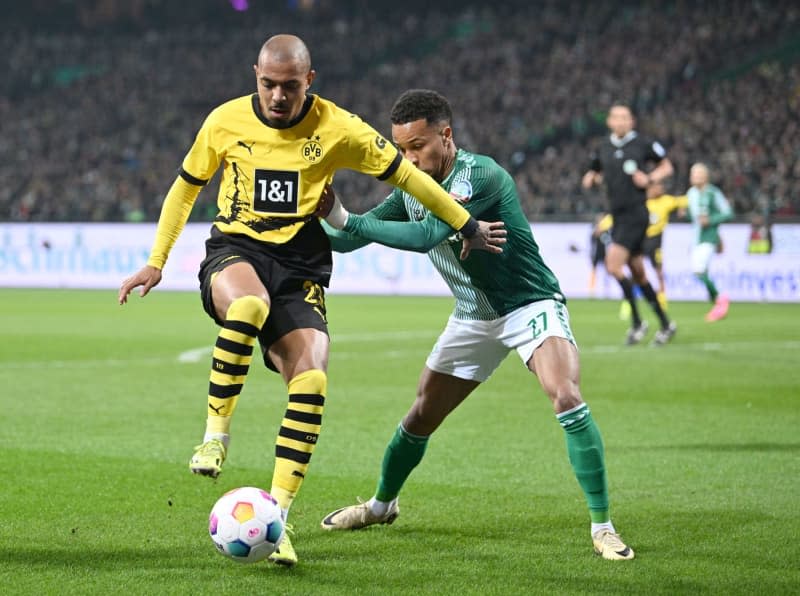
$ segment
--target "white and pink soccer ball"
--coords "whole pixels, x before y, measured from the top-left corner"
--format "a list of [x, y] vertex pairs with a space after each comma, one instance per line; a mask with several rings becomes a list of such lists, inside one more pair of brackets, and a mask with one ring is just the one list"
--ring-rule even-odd
[[252, 563], [264, 560], [276, 551], [284, 536], [285, 530], [280, 508], [276, 500], [266, 491], [253, 487], [241, 487], [225, 493], [214, 505], [209, 516], [209, 534], [215, 546], [220, 553], [238, 562], [245, 563]]

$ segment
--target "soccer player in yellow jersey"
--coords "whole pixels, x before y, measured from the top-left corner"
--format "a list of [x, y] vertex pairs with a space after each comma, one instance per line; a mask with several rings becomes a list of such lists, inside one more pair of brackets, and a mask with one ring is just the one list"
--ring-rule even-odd
[[656, 182], [648, 186], [646, 205], [649, 213], [650, 223], [646, 231], [646, 235], [642, 250], [644, 255], [649, 259], [657, 275], [658, 281], [658, 291], [657, 296], [662, 308], [666, 309], [667, 305], [665, 282], [663, 268], [662, 248], [663, 232], [669, 222], [670, 214], [674, 211], [685, 212], [688, 206], [688, 199], [686, 195], [676, 196], [666, 194], [663, 182]]
[[[330, 244], [316, 214], [319, 198], [337, 169], [346, 168], [374, 176], [408, 192], [464, 236], [463, 256], [472, 248], [501, 253], [498, 240], [428, 176], [402, 157], [396, 148], [362, 120], [329, 101], [307, 92], [316, 76], [304, 41], [292, 35], [277, 35], [264, 42], [254, 67], [258, 93], [231, 100], [213, 110], [201, 127], [164, 202], [148, 264], [121, 284], [118, 299], [122, 305], [135, 287], [143, 297], [161, 281], [161, 271], [202, 187], [210, 180], [219, 167], [223, 168], [218, 197], [218, 213], [211, 229], [199, 275], [203, 308], [222, 327], [213, 350], [209, 387], [206, 431], [189, 464], [192, 472], [213, 477], [219, 474], [227, 452], [231, 418], [251, 364], [254, 342], [258, 340], [267, 366], [280, 373], [288, 387], [288, 406], [276, 440], [274, 469], [270, 493], [279, 501], [285, 519], [304, 478], [320, 431], [326, 391], [329, 344], [323, 288], [328, 285], [332, 262]], [[283, 565], [294, 565], [298, 558], [287, 536], [271, 559]]]

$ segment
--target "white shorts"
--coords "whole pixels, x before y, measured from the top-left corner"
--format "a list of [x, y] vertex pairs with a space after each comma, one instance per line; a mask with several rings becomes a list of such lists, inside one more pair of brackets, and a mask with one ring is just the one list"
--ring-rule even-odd
[[708, 271], [712, 257], [716, 251], [716, 246], [711, 243], [701, 243], [694, 246], [692, 250], [691, 257], [692, 272], [696, 274], [706, 273]]
[[549, 337], [562, 337], [577, 346], [569, 325], [569, 315], [565, 304], [553, 300], [543, 300], [529, 304], [495, 320], [485, 321], [456, 319], [452, 315], [433, 348], [426, 362], [427, 367], [434, 371], [463, 379], [485, 382], [506, 357], [511, 349], [515, 349], [526, 366], [536, 349]]

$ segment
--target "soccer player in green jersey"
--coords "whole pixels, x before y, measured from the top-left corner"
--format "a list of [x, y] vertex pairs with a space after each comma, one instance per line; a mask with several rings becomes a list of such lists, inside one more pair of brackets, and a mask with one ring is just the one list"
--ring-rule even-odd
[[[249, 371], [254, 344], [258, 338], [267, 366], [280, 373], [287, 386], [288, 404], [275, 443], [275, 461], [270, 492], [279, 501], [285, 519], [305, 477], [320, 430], [326, 394], [329, 345], [324, 295], [330, 277], [332, 260], [330, 245], [317, 216], [318, 199], [336, 171], [346, 167], [372, 176], [419, 196], [429, 208], [468, 238], [470, 246], [500, 253], [501, 249], [485, 241], [483, 228], [431, 178], [418, 170], [370, 126], [354, 115], [309, 91], [315, 76], [307, 46], [294, 35], [276, 35], [264, 42], [254, 67], [257, 92], [227, 101], [212, 111], [203, 123], [163, 204], [148, 264], [122, 282], [117, 299], [122, 305], [137, 286], [142, 297], [161, 281], [161, 271], [202, 187], [222, 168], [218, 207], [199, 274], [202, 302], [207, 313], [221, 328], [214, 346], [209, 381], [206, 428], [202, 443], [196, 447], [188, 466], [193, 473], [216, 478], [226, 457], [232, 416]], [[298, 558], [287, 536], [270, 559], [282, 565], [294, 565]]]
[[557, 279], [544, 262], [521, 207], [513, 178], [490, 157], [457, 149], [453, 136], [451, 108], [446, 98], [431, 90], [410, 90], [401, 95], [391, 110], [392, 136], [405, 158], [434, 178], [477, 219], [505, 223], [505, 230], [496, 230], [488, 223], [489, 234], [507, 235], [502, 254], [488, 256], [475, 251], [462, 261], [459, 240], [449, 227], [423, 207], [414, 196], [401, 190], [393, 192], [379, 205], [364, 215], [349, 214], [336, 202], [327, 221], [342, 231], [327, 227], [334, 251], [347, 251], [374, 242], [401, 249], [426, 252], [456, 298], [454, 310], [426, 362], [419, 383], [417, 398], [394, 433], [385, 451], [380, 476], [374, 496], [366, 502], [338, 509], [325, 517], [320, 524], [327, 530], [359, 529], [374, 524], [391, 524], [399, 515], [398, 496], [405, 481], [424, 455], [429, 438], [452, 410], [493, 373], [510, 351], [515, 350], [552, 402], [557, 420], [564, 429], [569, 460], [588, 504], [594, 550], [608, 560], [633, 559], [634, 551], [623, 542], [611, 522], [603, 443], [597, 426], [579, 390], [579, 355], [569, 323], [569, 314]]
[[727, 315], [730, 301], [726, 295], [720, 293], [709, 275], [709, 267], [711, 259], [721, 246], [718, 225], [733, 218], [733, 213], [728, 201], [720, 189], [709, 182], [709, 169], [704, 163], [695, 163], [690, 169], [690, 179], [691, 187], [687, 192], [689, 214], [695, 228], [695, 244], [692, 251], [691, 260], [693, 272], [705, 286], [713, 306], [704, 318], [709, 322], [718, 321]]

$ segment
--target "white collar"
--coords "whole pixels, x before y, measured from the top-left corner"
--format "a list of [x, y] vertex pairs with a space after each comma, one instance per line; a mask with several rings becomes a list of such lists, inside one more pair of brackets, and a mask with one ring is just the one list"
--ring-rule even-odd
[[624, 137], [620, 138], [612, 133], [609, 137], [611, 144], [618, 148], [620, 148], [638, 136], [636, 130], [630, 130]]

